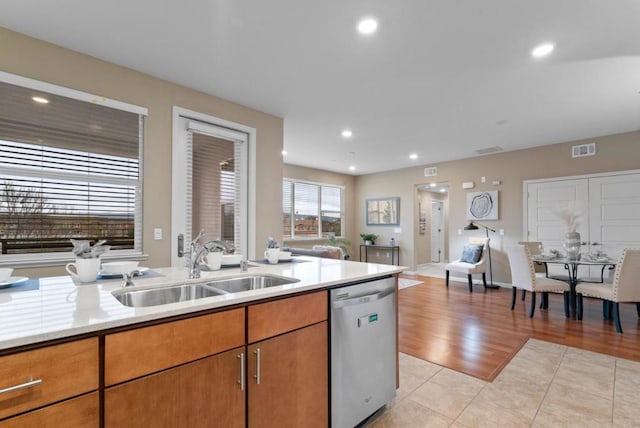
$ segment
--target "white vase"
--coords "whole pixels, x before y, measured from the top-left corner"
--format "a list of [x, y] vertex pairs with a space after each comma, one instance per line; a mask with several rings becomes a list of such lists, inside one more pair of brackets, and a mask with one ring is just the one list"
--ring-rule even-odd
[[580, 246], [581, 248], [580, 234], [577, 232], [567, 232], [565, 236], [565, 241], [563, 245], [566, 252], [567, 259], [572, 260], [578, 260], [580, 257]]

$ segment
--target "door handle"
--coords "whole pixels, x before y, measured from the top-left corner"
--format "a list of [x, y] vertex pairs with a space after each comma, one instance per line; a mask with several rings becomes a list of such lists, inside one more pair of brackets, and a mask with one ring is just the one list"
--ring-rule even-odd
[[253, 376], [255, 380], [255, 382], [258, 386], [260, 383], [260, 376], [261, 378], [260, 369], [260, 347], [253, 351], [253, 352], [256, 357], [256, 374]]
[[239, 359], [240, 367], [240, 376], [238, 380], [238, 382], [240, 386], [240, 390], [244, 392], [245, 384], [245, 368], [244, 370], [245, 362], [244, 353], [240, 353], [237, 357]]
[[179, 234], [177, 238], [177, 255], [180, 259], [181, 258], [184, 256], [184, 236], [183, 234]]
[[332, 304], [333, 308], [339, 308], [359, 304], [366, 303], [374, 301], [379, 300], [395, 292], [395, 288], [389, 288], [389, 289], [381, 291], [377, 293], [347, 299], [339, 300], [335, 300]]
[[593, 246], [597, 246], [601, 244], [597, 242], [596, 242], [592, 242], [591, 245]]

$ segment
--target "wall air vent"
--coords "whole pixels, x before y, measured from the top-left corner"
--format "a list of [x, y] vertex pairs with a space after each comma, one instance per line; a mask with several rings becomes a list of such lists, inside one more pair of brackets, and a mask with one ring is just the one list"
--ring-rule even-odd
[[594, 156], [596, 151], [595, 144], [596, 143], [592, 143], [588, 144], [572, 146], [572, 158], [582, 157], [589, 156]]
[[430, 177], [437, 176], [437, 167], [428, 167], [424, 169], [424, 176], [426, 177]]
[[501, 152], [505, 149], [499, 146], [494, 146], [492, 147], [485, 148], [483, 149], [479, 149], [475, 151], [478, 155], [483, 155], [496, 153]]

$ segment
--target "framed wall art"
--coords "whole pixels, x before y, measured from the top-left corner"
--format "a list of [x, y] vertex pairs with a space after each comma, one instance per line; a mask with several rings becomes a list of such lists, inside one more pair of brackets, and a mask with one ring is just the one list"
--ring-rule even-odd
[[467, 220], [498, 220], [498, 191], [487, 191], [485, 192], [471, 192], [467, 193]]
[[365, 209], [366, 213], [366, 222], [367, 226], [376, 225], [399, 225], [399, 221], [400, 197], [390, 197], [388, 198], [380, 198], [366, 199], [366, 205]]

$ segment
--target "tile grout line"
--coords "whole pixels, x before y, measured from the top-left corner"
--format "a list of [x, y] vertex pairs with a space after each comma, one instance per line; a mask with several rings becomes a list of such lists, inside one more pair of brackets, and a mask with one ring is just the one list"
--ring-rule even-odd
[[540, 410], [543, 404], [556, 377], [556, 376], [569, 348], [568, 346], [564, 346], [564, 349], [562, 353], [562, 357], [559, 362], [547, 387], [544, 395], [541, 401], [531, 422], [530, 427], [532, 427], [536, 420]]

